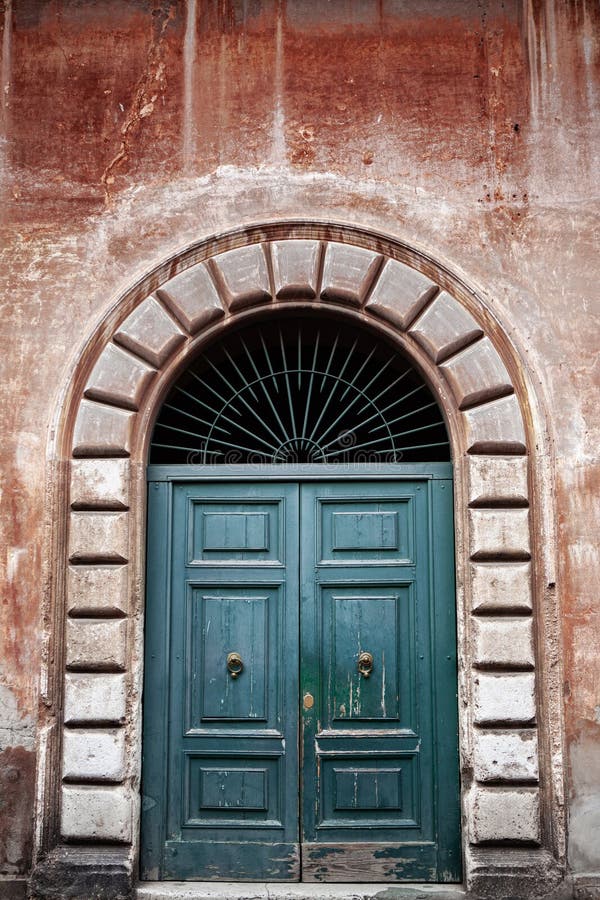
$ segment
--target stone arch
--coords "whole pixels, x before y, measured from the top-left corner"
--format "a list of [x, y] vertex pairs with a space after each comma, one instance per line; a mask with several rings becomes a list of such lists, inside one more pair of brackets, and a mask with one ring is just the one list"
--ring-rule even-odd
[[138, 822], [140, 685], [142, 636], [145, 461], [152, 423], [169, 384], [202, 344], [234, 320], [295, 304], [334, 308], [390, 332], [427, 376], [447, 417], [456, 472], [456, 503], [461, 742], [466, 873], [470, 884], [519, 874], [533, 883], [555, 871], [557, 818], [552, 818], [552, 781], [544, 731], [540, 657], [536, 652], [536, 549], [539, 539], [532, 484], [535, 444], [529, 398], [516, 353], [492, 315], [465, 284], [422, 254], [380, 235], [340, 226], [284, 223], [241, 230], [192, 248], [152, 272], [109, 312], [81, 355], [63, 406], [57, 447], [68, 484], [59, 494], [56, 520], [65, 533], [64, 559], [56, 565], [55, 593], [65, 626], [63, 665], [57, 675], [57, 693], [64, 691], [64, 717], [52, 759], [60, 759], [60, 779], [47, 778], [46, 811], [60, 809], [59, 824], [46, 829], [46, 845], [84, 842], [122, 847], [123, 871], [131, 878]]

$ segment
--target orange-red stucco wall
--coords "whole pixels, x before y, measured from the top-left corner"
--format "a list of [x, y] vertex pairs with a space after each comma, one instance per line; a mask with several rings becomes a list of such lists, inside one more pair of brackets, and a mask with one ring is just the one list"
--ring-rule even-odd
[[548, 533], [548, 557], [556, 562], [555, 582], [561, 613], [570, 864], [575, 872], [600, 870], [600, 499], [599, 337], [600, 9], [596, 0], [348, 0], [330, 3], [301, 0], [11, 0], [0, 3], [2, 61], [0, 67], [0, 227], [2, 259], [2, 314], [0, 320], [1, 513], [0, 732], [0, 874], [26, 874], [31, 860], [35, 756], [41, 658], [46, 628], [42, 603], [49, 560], [44, 558], [44, 486], [47, 449], [71, 358], [117, 294], [158, 261], [193, 240], [247, 222], [295, 216], [351, 222], [388, 232], [424, 247], [480, 288], [521, 352], [548, 415], [550, 453], [542, 459], [557, 504], [556, 534]]

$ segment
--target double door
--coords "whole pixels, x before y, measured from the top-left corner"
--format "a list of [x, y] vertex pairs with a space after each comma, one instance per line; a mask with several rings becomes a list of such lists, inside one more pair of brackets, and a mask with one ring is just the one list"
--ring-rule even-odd
[[206, 482], [156, 481], [149, 484], [148, 588], [145, 674], [141, 877], [184, 880], [460, 881], [451, 481], [419, 477], [412, 480]]

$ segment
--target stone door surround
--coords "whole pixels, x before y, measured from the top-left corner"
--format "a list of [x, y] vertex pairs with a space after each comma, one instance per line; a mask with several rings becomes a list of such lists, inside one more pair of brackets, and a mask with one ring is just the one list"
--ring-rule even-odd
[[62, 404], [50, 480], [53, 564], [47, 614], [50, 631], [39, 786], [39, 861], [31, 882], [39, 897], [50, 896], [50, 884], [66, 875], [104, 885], [106, 898], [132, 889], [139, 836], [145, 520], [145, 463], [153, 421], [171, 384], [207, 340], [213, 340], [233, 322], [286, 309], [322, 308], [385, 332], [425, 375], [446, 417], [454, 458], [460, 688], [459, 705], [466, 886], [477, 895], [519, 883], [518, 896], [534, 896], [560, 878], [563, 855], [559, 698], [552, 673], [556, 663], [552, 611], [547, 609], [544, 534], [543, 437], [533, 423], [539, 415], [523, 363], [487, 304], [458, 277], [420, 252], [387, 237], [347, 226], [292, 222], [250, 227], [202, 242], [158, 267], [113, 306], [80, 355]]

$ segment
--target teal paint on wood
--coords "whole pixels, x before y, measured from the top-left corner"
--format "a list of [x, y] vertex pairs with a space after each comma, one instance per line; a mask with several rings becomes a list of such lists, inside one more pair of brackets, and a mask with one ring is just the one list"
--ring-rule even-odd
[[[149, 485], [149, 533], [141, 869], [143, 878], [247, 880], [390, 880], [456, 881], [460, 879], [455, 620], [451, 481], [416, 476], [412, 481], [290, 482], [162, 482]], [[242, 658], [228, 668], [231, 652]]]

